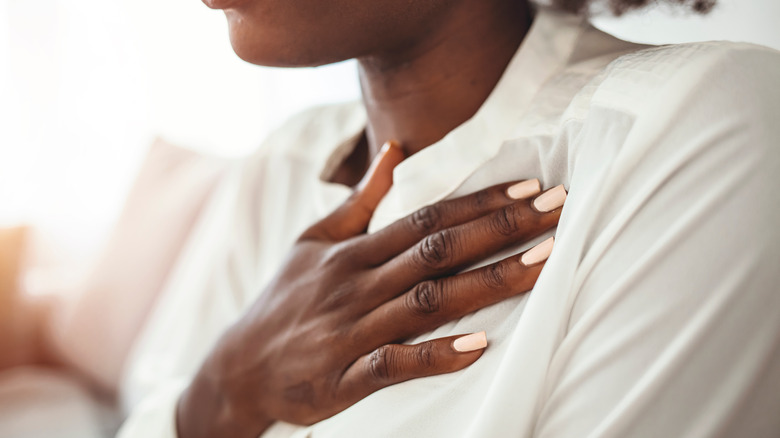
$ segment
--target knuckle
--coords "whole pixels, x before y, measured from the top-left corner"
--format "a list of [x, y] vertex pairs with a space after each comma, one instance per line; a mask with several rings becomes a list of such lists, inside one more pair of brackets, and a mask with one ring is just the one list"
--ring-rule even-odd
[[419, 366], [424, 369], [430, 369], [435, 367], [436, 363], [435, 346], [433, 342], [428, 341], [428, 342], [421, 343], [415, 351], [416, 361]]
[[298, 238], [295, 242], [296, 245], [300, 245], [312, 241], [322, 240], [326, 237], [323, 231], [322, 232], [323, 226], [321, 222], [313, 225], [306, 229]]
[[443, 296], [442, 289], [437, 282], [431, 281], [425, 281], [416, 286], [411, 293], [407, 294], [407, 307], [414, 313], [420, 315], [428, 315], [441, 311], [443, 304]]
[[363, 241], [364, 236], [354, 238], [333, 244], [326, 252], [327, 259], [330, 263], [343, 269], [356, 270], [368, 266], [366, 252], [361, 245]]
[[438, 208], [434, 206], [428, 206], [416, 211], [411, 215], [410, 220], [411, 225], [415, 232], [421, 235], [427, 235], [438, 229], [441, 223], [441, 214]]
[[487, 288], [494, 289], [501, 289], [505, 287], [506, 283], [506, 266], [502, 263], [496, 263], [486, 268], [482, 274], [482, 282]]
[[391, 379], [395, 372], [393, 368], [394, 359], [393, 358], [394, 353], [390, 345], [385, 345], [378, 348], [371, 353], [368, 360], [368, 371], [372, 378], [379, 381], [385, 381]]
[[332, 245], [328, 243], [316, 243], [319, 247], [320, 254], [318, 257], [318, 267], [330, 273], [336, 273], [353, 272], [362, 269], [361, 262], [363, 258], [358, 255], [354, 249], [342, 242], [338, 244]]
[[343, 244], [336, 244], [327, 249], [324, 254], [322, 261], [323, 265], [331, 267], [338, 267], [349, 261], [351, 258], [350, 250]]
[[494, 214], [490, 225], [493, 232], [502, 236], [510, 236], [516, 233], [519, 227], [519, 223], [517, 215], [515, 213], [514, 209], [508, 207], [499, 210]]
[[444, 231], [427, 236], [418, 246], [416, 261], [426, 268], [433, 270], [439, 270], [447, 267], [451, 257], [452, 247], [452, 234]]
[[473, 199], [473, 208], [479, 211], [491, 205], [494, 197], [493, 190], [482, 190], [475, 193]]

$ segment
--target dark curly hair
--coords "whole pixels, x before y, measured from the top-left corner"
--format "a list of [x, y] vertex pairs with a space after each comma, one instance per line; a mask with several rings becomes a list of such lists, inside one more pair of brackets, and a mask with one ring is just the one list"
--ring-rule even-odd
[[591, 5], [598, 3], [605, 4], [615, 15], [620, 15], [631, 10], [644, 7], [654, 3], [674, 3], [682, 5], [689, 8], [698, 13], [707, 13], [712, 9], [717, 0], [552, 0], [553, 5], [564, 10], [577, 14], [587, 13]]

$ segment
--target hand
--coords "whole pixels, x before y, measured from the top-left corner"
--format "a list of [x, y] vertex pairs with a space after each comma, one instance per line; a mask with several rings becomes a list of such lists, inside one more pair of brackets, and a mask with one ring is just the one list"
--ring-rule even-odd
[[449, 321], [532, 288], [552, 247], [551, 239], [519, 256], [514, 256], [485, 267], [457, 275], [453, 274], [503, 249], [535, 237], [556, 225], [566, 192], [559, 186], [532, 201], [528, 198], [539, 192], [538, 181], [499, 185], [465, 197], [439, 203], [422, 209], [370, 236], [364, 232], [377, 204], [392, 184], [391, 169], [404, 158], [398, 147], [385, 146], [357, 190], [340, 208], [302, 234], [280, 271], [250, 310], [220, 340], [179, 402], [177, 420], [180, 437], [219, 436], [256, 437], [276, 420], [308, 425], [334, 415], [379, 389], [406, 380], [460, 370], [478, 360], [486, 344], [483, 332], [458, 341], [459, 335], [404, 346], [397, 343], [433, 329]]

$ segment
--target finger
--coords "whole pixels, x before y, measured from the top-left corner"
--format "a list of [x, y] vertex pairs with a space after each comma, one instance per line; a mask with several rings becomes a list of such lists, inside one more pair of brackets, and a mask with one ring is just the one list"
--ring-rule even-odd
[[356, 340], [357, 344], [376, 345], [402, 341], [416, 335], [430, 331], [448, 322], [488, 306], [530, 291], [536, 282], [543, 267], [553, 248], [554, 238], [551, 237], [520, 255], [515, 255], [490, 265], [454, 276], [421, 282], [404, 294], [371, 311], [356, 324], [355, 333], [366, 335], [357, 335]]
[[421, 281], [454, 273], [512, 246], [535, 238], [557, 225], [563, 204], [566, 198], [566, 192], [562, 185], [547, 191], [532, 201], [523, 201], [517, 202], [468, 223], [433, 233], [397, 257], [377, 268], [379, 278], [384, 279], [381, 287], [371, 291], [372, 296], [381, 295], [374, 299], [387, 301], [401, 291], [407, 290]]
[[408, 216], [369, 236], [362, 237], [354, 243], [359, 252], [367, 255], [366, 263], [373, 265], [379, 265], [396, 256], [429, 235], [441, 230], [465, 223], [476, 219], [519, 200], [529, 198], [541, 192], [539, 180], [535, 179], [502, 184], [490, 187], [466, 196], [437, 203], [423, 208]]
[[392, 185], [392, 171], [404, 158], [404, 154], [398, 143], [394, 141], [386, 142], [380, 152], [373, 161], [370, 167], [352, 195], [345, 202], [329, 215], [309, 228], [301, 237], [301, 239], [340, 241], [359, 234], [365, 231], [376, 207]]
[[487, 346], [487, 339], [484, 331], [476, 334], [453, 336], [436, 339], [413, 345], [403, 345], [395, 344], [385, 345], [360, 358], [347, 369], [339, 384], [339, 389], [346, 398], [358, 400], [382, 388], [411, 379], [453, 372], [469, 366], [479, 358]]

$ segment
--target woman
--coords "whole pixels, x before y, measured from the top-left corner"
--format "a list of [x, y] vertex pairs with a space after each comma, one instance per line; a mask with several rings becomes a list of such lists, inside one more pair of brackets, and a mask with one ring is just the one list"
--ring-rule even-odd
[[[774, 51], [748, 45], [712, 43], [650, 48], [620, 41], [589, 26], [580, 16], [587, 1], [559, 1], [556, 9], [534, 8], [525, 0], [474, 0], [418, 2], [205, 0], [209, 6], [226, 10], [234, 51], [245, 60], [262, 65], [307, 66], [358, 58], [364, 103], [316, 109], [293, 120], [270, 138], [263, 150], [220, 191], [140, 339], [127, 368], [124, 392], [130, 415], [120, 436], [538, 436], [777, 436], [780, 401], [780, 299], [777, 294], [778, 194], [773, 190], [780, 167], [777, 138], [779, 56]], [[644, 5], [645, 1], [614, 0], [616, 11]], [[551, 235], [565, 201], [552, 254]], [[692, 7], [704, 11], [710, 2], [695, 1]], [[447, 277], [470, 266], [478, 269]]]

